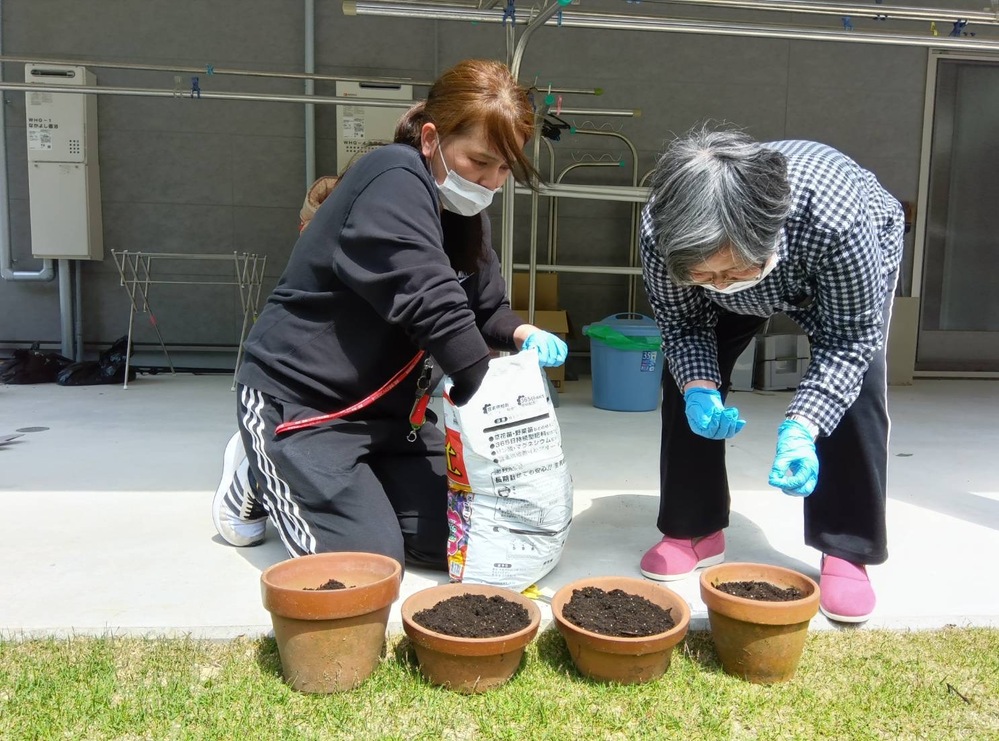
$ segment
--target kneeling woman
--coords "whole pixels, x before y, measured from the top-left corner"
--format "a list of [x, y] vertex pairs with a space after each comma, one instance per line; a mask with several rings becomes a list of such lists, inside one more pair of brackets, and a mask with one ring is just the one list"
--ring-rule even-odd
[[[474, 394], [486, 373], [490, 348], [506, 350], [537, 348], [542, 365], [558, 365], [565, 361], [566, 345], [558, 338], [522, 321], [509, 307], [484, 208], [513, 171], [526, 182], [534, 173], [522, 150], [533, 131], [534, 115], [526, 93], [499, 62], [468, 60], [445, 72], [431, 87], [427, 100], [411, 108], [398, 124], [395, 142], [364, 155], [346, 171], [298, 239], [285, 271], [245, 343], [246, 359], [238, 373], [238, 435], [227, 448], [225, 472], [214, 502], [214, 521], [221, 537], [235, 546], [261, 543], [268, 516], [291, 556], [328, 551], [361, 551], [385, 554], [405, 564], [445, 569], [447, 532], [444, 439], [437, 427], [411, 419], [421, 376], [425, 385], [429, 357], [453, 380], [452, 401], [461, 405]], [[336, 420], [327, 416], [370, 398], [398, 375], [402, 380], [362, 408]]]

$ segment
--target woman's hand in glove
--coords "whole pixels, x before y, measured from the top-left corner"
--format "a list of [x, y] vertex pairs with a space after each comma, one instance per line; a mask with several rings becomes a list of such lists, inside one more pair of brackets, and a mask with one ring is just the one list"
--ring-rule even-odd
[[799, 420], [787, 419], [779, 426], [776, 455], [769, 477], [769, 484], [780, 489], [786, 494], [796, 496], [808, 496], [813, 492], [817, 484], [819, 468], [813, 434]]
[[715, 389], [700, 387], [689, 387], [684, 394], [686, 416], [690, 427], [693, 432], [705, 438], [719, 440], [733, 437], [745, 427], [745, 421], [739, 418], [739, 410], [734, 407], [727, 408], [723, 405], [720, 392]]
[[551, 333], [533, 327], [521, 345], [520, 350], [534, 349], [538, 352], [539, 362], [542, 367], [553, 367], [560, 366], [565, 362], [568, 352], [568, 347], [562, 339]]

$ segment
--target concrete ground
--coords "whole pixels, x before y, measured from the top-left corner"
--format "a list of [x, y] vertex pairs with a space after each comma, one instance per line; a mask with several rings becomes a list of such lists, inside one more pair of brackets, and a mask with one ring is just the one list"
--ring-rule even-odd
[[[216, 639], [267, 634], [271, 624], [259, 596], [259, 571], [287, 556], [275, 535], [254, 549], [227, 547], [214, 532], [209, 507], [221, 470], [221, 453], [235, 426], [231, 375], [142, 375], [125, 390], [119, 387], [0, 386], [0, 437], [22, 431], [19, 438], [0, 447], [0, 637], [80, 635], [184, 635]], [[870, 570], [880, 602], [867, 627], [919, 629], [945, 626], [999, 626], [999, 602], [993, 566], [999, 559], [999, 430], [992, 421], [999, 406], [999, 381], [917, 380], [913, 386], [890, 388], [892, 428], [888, 508], [891, 560]], [[538, 584], [548, 597], [564, 583], [588, 575], [639, 575], [638, 562], [644, 550], [657, 541], [658, 412], [626, 413], [594, 409], [588, 381], [568, 382], [558, 409], [566, 458], [575, 486], [574, 522], [559, 565]], [[766, 485], [778, 425], [791, 393], [741, 392], [731, 397], [749, 423], [728, 451], [733, 500], [727, 559], [787, 565], [816, 578], [819, 554], [802, 543], [801, 502]], [[669, 585], [691, 603], [693, 630], [707, 627], [695, 577]], [[402, 597], [445, 580], [444, 574], [409, 570], [403, 582]], [[399, 600], [392, 609], [390, 631], [400, 630]], [[825, 630], [833, 625], [819, 614], [811, 627]], [[545, 622], [551, 613], [542, 599]]]

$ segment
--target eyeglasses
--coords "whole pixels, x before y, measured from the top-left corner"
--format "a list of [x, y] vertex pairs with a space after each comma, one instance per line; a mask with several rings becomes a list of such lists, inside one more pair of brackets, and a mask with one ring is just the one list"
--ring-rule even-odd
[[695, 286], [712, 285], [723, 286], [749, 280], [757, 280], [761, 277], [766, 266], [765, 262], [756, 266], [740, 270], [732, 270], [719, 274], [707, 272], [691, 271], [687, 280], [682, 284]]

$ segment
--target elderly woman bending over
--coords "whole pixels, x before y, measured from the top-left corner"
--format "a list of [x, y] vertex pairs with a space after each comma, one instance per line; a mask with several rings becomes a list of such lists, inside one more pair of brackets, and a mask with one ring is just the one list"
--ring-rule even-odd
[[725, 443], [747, 424], [725, 401], [735, 361], [771, 315], [784, 311], [807, 333], [812, 359], [777, 431], [776, 453], [768, 483], [804, 500], [804, 541], [821, 552], [821, 609], [831, 619], [848, 622], [866, 621], [874, 609], [875, 595], [865, 568], [887, 560], [885, 516], [888, 420], [886, 401], [885, 340], [902, 247], [903, 215], [899, 202], [851, 158], [823, 144], [805, 141], [757, 142], [739, 131], [702, 128], [672, 142], [658, 161], [640, 228], [645, 285], [660, 329], [669, 370], [663, 384], [660, 511], [657, 525], [664, 537], [644, 555], [640, 567], [648, 578], [673, 581], [724, 559], [730, 500], [725, 464]]

